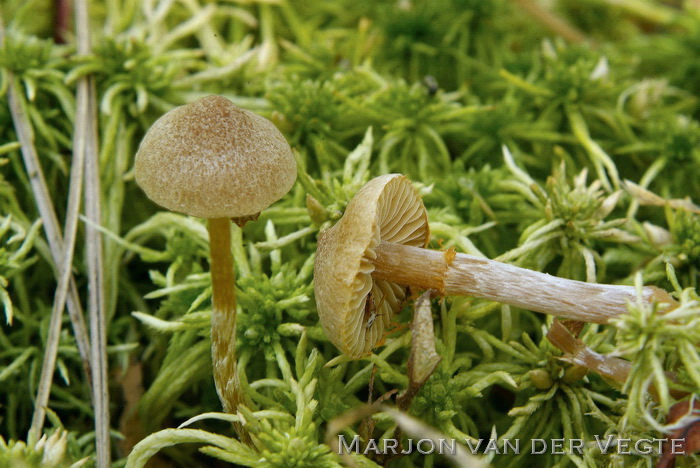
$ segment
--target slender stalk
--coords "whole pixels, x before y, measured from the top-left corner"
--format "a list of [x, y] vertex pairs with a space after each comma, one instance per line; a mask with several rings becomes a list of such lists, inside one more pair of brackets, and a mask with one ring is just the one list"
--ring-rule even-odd
[[233, 267], [233, 259], [230, 246], [230, 220], [226, 218], [208, 219], [208, 228], [210, 239], [210, 261], [212, 288], [212, 316], [211, 320], [213, 372], [217, 391], [223, 407], [226, 412], [235, 412], [236, 400], [232, 382], [235, 378], [236, 372], [236, 362], [235, 343], [236, 321], [235, 277]]
[[[210, 264], [212, 287], [212, 305], [211, 328], [213, 373], [216, 389], [225, 412], [235, 414], [239, 405], [247, 403], [238, 377], [237, 358], [235, 349], [236, 329], [236, 309], [234, 264], [231, 249], [231, 231], [229, 218], [213, 218], [208, 220], [208, 228], [210, 240]], [[250, 437], [241, 423], [234, 423], [234, 428], [243, 442], [250, 443]]]
[[[492, 300], [534, 311], [588, 322], [603, 323], [627, 311], [627, 303], [636, 301], [636, 291], [634, 286], [608, 285], [589, 283], [561, 278], [495, 261], [452, 251], [445, 252], [383, 242], [376, 249], [377, 258], [372, 261], [375, 267], [373, 276], [400, 284], [438, 290], [442, 295], [468, 295]], [[664, 290], [654, 287], [644, 287], [643, 299], [650, 303], [654, 301], [676, 305], [676, 301]]]
[[[85, 195], [85, 216], [90, 222], [86, 227], [86, 249], [88, 281], [88, 312], [90, 320], [90, 356], [96, 444], [96, 463], [99, 468], [108, 468], [111, 462], [109, 395], [107, 352], [107, 323], [105, 302], [103, 253], [101, 233], [93, 226], [100, 225], [102, 219], [97, 120], [97, 99], [93, 77], [85, 76], [78, 81], [76, 102], [77, 112], [74, 151], [82, 152], [85, 166], [84, 177]], [[75, 5], [75, 14], [77, 46], [79, 55], [87, 55], [91, 53], [91, 45], [88, 4], [86, 0], [76, 0]]]

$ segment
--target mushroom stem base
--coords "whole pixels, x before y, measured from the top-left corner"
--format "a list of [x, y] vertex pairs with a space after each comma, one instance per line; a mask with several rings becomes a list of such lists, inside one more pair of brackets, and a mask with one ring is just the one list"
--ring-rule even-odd
[[[377, 256], [373, 262], [375, 269], [372, 276], [399, 284], [437, 290], [443, 295], [465, 295], [488, 299], [534, 311], [587, 322], [604, 323], [627, 311], [627, 303], [636, 301], [636, 291], [633, 286], [607, 285], [565, 279], [499, 262], [453, 251], [437, 251], [383, 242], [375, 249]], [[643, 288], [643, 300], [648, 303], [655, 302], [666, 303], [673, 307], [678, 303], [665, 291], [652, 286]]]

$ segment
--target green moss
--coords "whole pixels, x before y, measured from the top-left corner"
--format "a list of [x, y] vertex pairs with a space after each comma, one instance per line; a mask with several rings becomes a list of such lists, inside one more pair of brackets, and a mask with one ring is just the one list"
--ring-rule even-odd
[[[367, 403], [393, 404], [412, 384], [408, 364], [413, 295], [374, 354], [354, 360], [341, 357], [326, 337], [315, 310], [313, 264], [319, 234], [339, 220], [350, 200], [371, 177], [390, 172], [406, 173], [422, 195], [430, 216], [433, 248], [456, 250], [583, 281], [661, 286], [680, 303], [669, 312], [636, 301], [614, 323], [584, 326], [579, 337], [595, 353], [622, 357], [631, 363], [628, 380], [616, 383], [578, 365], [545, 338], [551, 318], [472, 297], [436, 299], [431, 306], [440, 365], [402, 410], [449, 438], [521, 439], [523, 447], [533, 438], [658, 438], [667, 433], [670, 408], [678, 401], [700, 393], [697, 287], [700, 279], [700, 135], [697, 60], [700, 12], [693, 2], [614, 2], [607, 0], [512, 2], [501, 0], [239, 2], [110, 0], [90, 2], [93, 52], [78, 56], [75, 34], [65, 46], [53, 43], [55, 17], [47, 1], [9, 0], [3, 4], [4, 43], [0, 46], [0, 300], [4, 319], [0, 334], [0, 462], [41, 464], [42, 448], [20, 442], [30, 427], [59, 272], [36, 210], [38, 172], [28, 171], [6, 90], [15, 89], [19, 108], [25, 111], [59, 224], [64, 226], [70, 177], [76, 174], [74, 131], [83, 124], [75, 95], [83, 78], [93, 77], [102, 215], [111, 429], [123, 435], [122, 445], [112, 438], [114, 466], [141, 466], [152, 455], [173, 466], [204, 466], [216, 459], [241, 466], [339, 466], [341, 461], [327, 441], [329, 431], [367, 440], [411, 435], [390, 412]], [[289, 194], [231, 237], [236, 268], [238, 369], [246, 403], [236, 415], [222, 415], [211, 376], [210, 329], [211, 293], [206, 225], [202, 220], [165, 212], [146, 199], [133, 182], [133, 157], [143, 133], [163, 112], [207, 94], [220, 94], [271, 119], [291, 142], [298, 162], [298, 182]], [[62, 323], [47, 425], [68, 430], [65, 464], [95, 455], [92, 396], [69, 319]], [[659, 456], [606, 455], [592, 449], [584, 454], [486, 455], [481, 459], [495, 466], [651, 466]], [[85, 237], [88, 220], [80, 221], [72, 270], [80, 303], [90, 305]], [[393, 457], [373, 454], [353, 456], [363, 466], [437, 466], [445, 461], [436, 454]], [[556, 34], [575, 25], [588, 42], [575, 45]], [[531, 15], [528, 4], [538, 5], [565, 25]], [[230, 423], [242, 424], [253, 441], [248, 445], [238, 440]], [[677, 462], [690, 466], [699, 462], [696, 454]]]

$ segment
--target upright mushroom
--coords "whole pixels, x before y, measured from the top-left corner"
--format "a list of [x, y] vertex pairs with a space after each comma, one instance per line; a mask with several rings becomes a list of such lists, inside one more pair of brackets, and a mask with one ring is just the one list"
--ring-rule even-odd
[[296, 163], [290, 147], [282, 135], [271, 122], [260, 116], [238, 107], [224, 97], [215, 95], [202, 98], [190, 104], [173, 109], [157, 120], [145, 135], [136, 155], [135, 166], [136, 182], [154, 202], [170, 210], [198, 217], [207, 218], [210, 241], [210, 263], [212, 283], [212, 351], [213, 369], [216, 388], [225, 411], [233, 412], [241, 401], [238, 393], [235, 347], [236, 313], [235, 282], [230, 242], [230, 219], [242, 225], [283, 196], [292, 188], [296, 178]]
[[[626, 311], [626, 304], [636, 299], [635, 287], [588, 283], [561, 278], [499, 262], [461, 253], [435, 251], [424, 248], [430, 239], [427, 214], [419, 195], [410, 182], [399, 173], [376, 177], [363, 187], [348, 205], [342, 219], [319, 236], [314, 272], [316, 302], [321, 322], [328, 337], [341, 351], [353, 357], [358, 357], [370, 352], [381, 338], [393, 315], [400, 307], [409, 286], [435, 290], [444, 295], [467, 295], [489, 299], [535, 311], [590, 322], [603, 323]], [[677, 304], [666, 291], [653, 287], [644, 287], [643, 300]]]

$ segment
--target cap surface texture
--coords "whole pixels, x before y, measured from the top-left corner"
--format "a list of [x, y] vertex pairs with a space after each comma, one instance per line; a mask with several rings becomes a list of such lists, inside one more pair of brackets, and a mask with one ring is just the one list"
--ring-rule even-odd
[[296, 178], [296, 164], [292, 151], [284, 137], [270, 121], [256, 114], [238, 107], [224, 97], [215, 95], [202, 98], [190, 104], [173, 109], [157, 120], [145, 135], [136, 154], [135, 167], [136, 182], [154, 202], [170, 210], [202, 218], [241, 217], [258, 213], [285, 195], [292, 187]]
[[425, 247], [429, 240], [429, 230], [426, 212], [419, 195], [409, 180], [399, 174], [390, 174], [375, 178], [366, 184], [349, 203], [342, 218], [331, 228], [320, 234], [314, 268], [315, 294], [318, 312], [326, 334], [335, 346], [352, 357], [358, 357], [369, 353], [381, 339], [393, 316], [401, 306], [406, 296], [406, 288], [386, 280], [374, 279], [371, 275], [374, 269], [372, 261], [376, 257], [375, 248], [383, 241], [421, 247]]

